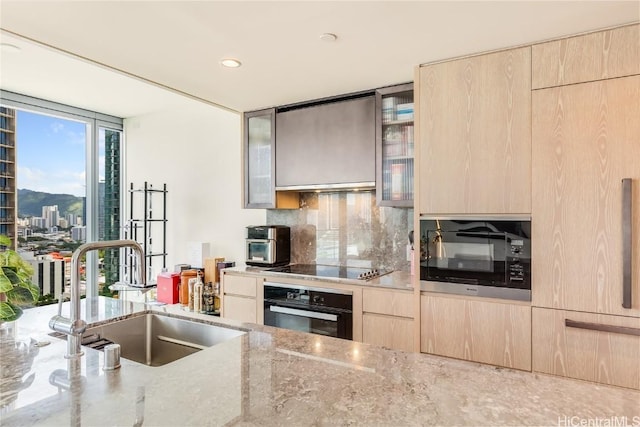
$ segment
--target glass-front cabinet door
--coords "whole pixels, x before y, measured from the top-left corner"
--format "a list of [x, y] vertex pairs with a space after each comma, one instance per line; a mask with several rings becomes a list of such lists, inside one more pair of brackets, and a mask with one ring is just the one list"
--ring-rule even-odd
[[377, 201], [379, 206], [413, 207], [414, 181], [414, 110], [413, 83], [408, 83], [396, 86], [381, 88], [376, 91], [377, 139], [376, 156], [377, 162], [376, 173], [377, 171], [376, 187]]
[[274, 176], [275, 156], [275, 108], [244, 113], [244, 193], [244, 208], [275, 208], [275, 180]]

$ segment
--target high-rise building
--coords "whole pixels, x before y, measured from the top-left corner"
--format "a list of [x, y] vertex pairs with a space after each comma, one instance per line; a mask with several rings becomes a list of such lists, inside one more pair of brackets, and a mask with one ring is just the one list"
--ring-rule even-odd
[[59, 218], [60, 217], [57, 204], [52, 206], [42, 206], [42, 216], [44, 219], [45, 224], [44, 228], [52, 229], [53, 227], [57, 227]]
[[71, 238], [76, 241], [81, 242], [85, 242], [86, 240], [86, 227], [84, 226], [74, 226], [71, 230]]
[[66, 214], [65, 218], [68, 224], [68, 226], [80, 226], [85, 225], [82, 221], [82, 216], [75, 214], [67, 213], [69, 214]]
[[41, 296], [49, 294], [55, 295], [59, 295], [64, 291], [67, 280], [66, 275], [66, 267], [67, 263], [62, 259], [46, 259], [33, 259], [28, 261], [34, 269], [34, 273], [31, 279], [34, 284], [39, 288]]
[[101, 180], [98, 184], [98, 235], [99, 240], [105, 240], [105, 182]]
[[[120, 191], [121, 187], [120, 174], [120, 152], [121, 132], [105, 129], [105, 181], [100, 185], [101, 205], [100, 211], [101, 235], [106, 240], [114, 240], [120, 238]], [[119, 251], [114, 249], [105, 250], [104, 265], [105, 284], [108, 285], [115, 283], [119, 280], [120, 267], [119, 262]]]
[[43, 218], [39, 217], [31, 217], [30, 224], [32, 227], [37, 228], [45, 228], [45, 221]]
[[14, 109], [0, 107], [0, 234], [4, 234], [12, 240], [12, 250], [17, 247], [16, 241], [17, 235], [17, 209], [16, 168], [16, 113]]

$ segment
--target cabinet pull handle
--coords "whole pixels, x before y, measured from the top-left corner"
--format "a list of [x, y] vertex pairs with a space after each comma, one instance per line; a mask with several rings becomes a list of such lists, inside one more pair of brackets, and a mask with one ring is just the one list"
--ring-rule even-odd
[[609, 325], [604, 324], [584, 322], [565, 319], [565, 326], [575, 328], [592, 330], [597, 331], [630, 335], [636, 336], [640, 336], [640, 328], [629, 327]]
[[628, 309], [632, 308], [632, 178], [624, 178], [622, 181], [622, 242], [623, 286], [623, 296], [622, 307]]

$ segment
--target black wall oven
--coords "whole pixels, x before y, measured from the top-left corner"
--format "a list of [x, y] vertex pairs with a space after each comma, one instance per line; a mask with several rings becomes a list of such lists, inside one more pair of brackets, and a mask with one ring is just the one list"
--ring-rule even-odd
[[353, 321], [352, 310], [353, 299], [351, 291], [320, 288], [315, 288], [270, 282], [264, 282], [264, 324], [267, 325], [351, 340], [353, 336]]
[[514, 218], [476, 219], [463, 217], [459, 218], [439, 218], [422, 216], [420, 220], [420, 278], [423, 289], [431, 291], [531, 301], [531, 219]]

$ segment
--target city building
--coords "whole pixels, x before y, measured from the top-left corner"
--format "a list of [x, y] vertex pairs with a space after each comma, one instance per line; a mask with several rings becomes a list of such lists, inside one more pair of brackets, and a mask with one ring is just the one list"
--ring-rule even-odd
[[46, 222], [44, 218], [38, 217], [33, 217], [30, 219], [30, 223], [31, 227], [36, 228], [46, 228]]
[[74, 226], [71, 230], [71, 238], [76, 241], [83, 242], [86, 240], [86, 226]]
[[42, 206], [42, 217], [44, 220], [44, 228], [52, 229], [58, 225], [58, 221], [60, 217], [58, 208], [57, 204], [52, 206]]
[[16, 136], [15, 132], [16, 126], [16, 121], [15, 110], [9, 108], [1, 107], [0, 110], [0, 233], [9, 237], [12, 241], [12, 249], [16, 248], [17, 225], [16, 221], [17, 215], [16, 176], [16, 150], [15, 146]]
[[[105, 177], [104, 181], [99, 183], [99, 226], [100, 240], [115, 240], [120, 238], [121, 195], [120, 194], [121, 183], [120, 162], [121, 132], [105, 129], [104, 137], [105, 149]], [[106, 284], [111, 284], [119, 281], [120, 265], [119, 251], [114, 249], [105, 251], [104, 260], [104, 275]]]
[[68, 267], [70, 263], [58, 254], [51, 254], [43, 256], [38, 256], [34, 257], [33, 252], [25, 251], [19, 253], [23, 258], [32, 265], [34, 269], [34, 273], [31, 278], [32, 282], [39, 288], [41, 295], [60, 295], [63, 291], [69, 280]]

